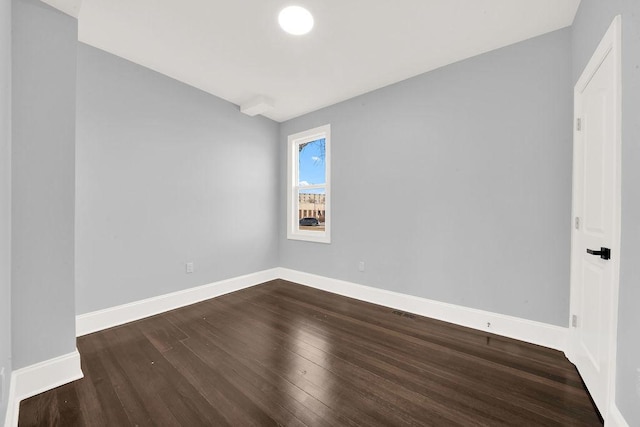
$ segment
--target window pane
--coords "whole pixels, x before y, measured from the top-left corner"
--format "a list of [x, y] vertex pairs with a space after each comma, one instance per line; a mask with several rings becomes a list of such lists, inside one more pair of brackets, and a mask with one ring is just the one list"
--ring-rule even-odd
[[324, 243], [330, 243], [331, 218], [330, 207], [330, 167], [331, 145], [330, 125], [328, 124], [287, 136], [288, 151], [287, 174], [287, 239]]
[[326, 184], [325, 151], [325, 138], [301, 144], [299, 146], [299, 186]]
[[324, 187], [319, 189], [300, 189], [298, 192], [298, 230], [317, 232], [324, 232], [326, 219], [325, 214], [325, 191]]

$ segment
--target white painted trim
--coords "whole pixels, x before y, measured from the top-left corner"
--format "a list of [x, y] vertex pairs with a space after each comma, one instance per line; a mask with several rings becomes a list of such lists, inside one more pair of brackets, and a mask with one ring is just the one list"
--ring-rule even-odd
[[568, 328], [548, 324], [456, 305], [390, 291], [288, 269], [279, 268], [279, 278], [322, 290], [368, 302], [424, 316], [487, 332], [559, 350], [564, 352], [566, 348]]
[[629, 427], [629, 425], [615, 403], [610, 406], [607, 419], [605, 421], [605, 427]]
[[[586, 87], [609, 54], [613, 55], [616, 78], [614, 131], [615, 135], [615, 178], [613, 201], [613, 214], [614, 220], [611, 245], [612, 257], [610, 261], [613, 268], [613, 276], [611, 285], [610, 318], [604, 324], [608, 329], [609, 341], [605, 350], [607, 359], [606, 370], [608, 377], [604, 392], [604, 402], [598, 407], [606, 422], [611, 422], [611, 409], [615, 408], [617, 339], [618, 310], [619, 300], [619, 279], [621, 252], [621, 185], [622, 107], [621, 101], [622, 93], [621, 55], [622, 37], [622, 20], [621, 15], [617, 15], [613, 20], [582, 73], [574, 88], [574, 124], [576, 119], [582, 117], [581, 105], [578, 101], [578, 96]], [[580, 287], [577, 281], [578, 257], [577, 251], [583, 250], [575, 244], [578, 238], [576, 231], [572, 224], [571, 228], [570, 293], [570, 314], [580, 313]], [[578, 329], [571, 327], [567, 335], [567, 357], [580, 370], [580, 360], [578, 350], [579, 342]], [[578, 196], [575, 186], [580, 179], [575, 166], [577, 157], [576, 142], [582, 138], [582, 133], [574, 128], [574, 158], [572, 200], [572, 218], [581, 215], [578, 206]]]
[[81, 368], [80, 355], [77, 349], [71, 353], [13, 371], [11, 377], [7, 414], [5, 420], [5, 427], [14, 427], [18, 425], [19, 411], [20, 402], [25, 399], [43, 392], [82, 378], [83, 374]]
[[[288, 162], [287, 169], [287, 239], [294, 240], [298, 240], [330, 244], [331, 240], [331, 130], [330, 123], [322, 126], [288, 136], [287, 145], [287, 158]], [[325, 138], [325, 184], [320, 186], [310, 186], [304, 188], [325, 188], [325, 232], [299, 230], [299, 217], [298, 190], [301, 188], [298, 181], [299, 175], [298, 169], [299, 161], [298, 163], [299, 154], [298, 145], [316, 140]]]
[[121, 305], [76, 316], [76, 336], [80, 336], [123, 324], [219, 296], [246, 288], [278, 278], [276, 269], [270, 269], [184, 290]]
[[397, 309], [475, 329], [484, 331], [563, 351], [565, 352], [568, 328], [446, 303], [386, 290], [284, 268], [275, 268], [198, 287], [76, 316], [77, 337], [185, 306], [280, 278], [286, 280], [333, 293]]

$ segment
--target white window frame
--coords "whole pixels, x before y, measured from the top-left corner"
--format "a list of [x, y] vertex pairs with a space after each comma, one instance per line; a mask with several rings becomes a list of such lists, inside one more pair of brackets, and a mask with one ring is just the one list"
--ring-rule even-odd
[[[288, 136], [287, 211], [287, 238], [293, 240], [299, 240], [323, 243], [330, 243], [331, 218], [330, 175], [330, 152], [330, 124], [319, 127]], [[325, 138], [325, 173], [326, 181], [325, 185], [313, 185], [302, 187], [299, 186], [299, 147], [301, 144]], [[302, 188], [308, 189], [321, 188], [325, 188], [325, 228], [324, 232], [318, 231], [299, 230], [299, 190]]]

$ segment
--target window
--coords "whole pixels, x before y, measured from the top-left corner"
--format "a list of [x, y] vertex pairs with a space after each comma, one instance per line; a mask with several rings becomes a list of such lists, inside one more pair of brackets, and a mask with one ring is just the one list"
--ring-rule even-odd
[[288, 239], [303, 240], [330, 244], [330, 125], [326, 125], [293, 135], [288, 136], [288, 178], [287, 235]]

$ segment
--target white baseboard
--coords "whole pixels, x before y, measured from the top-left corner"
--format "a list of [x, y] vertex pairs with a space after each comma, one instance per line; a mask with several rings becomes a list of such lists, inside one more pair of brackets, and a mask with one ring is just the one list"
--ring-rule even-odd
[[270, 269], [201, 286], [138, 301], [76, 316], [76, 336], [80, 336], [123, 324], [185, 306], [246, 288], [278, 278], [277, 273], [279, 269]]
[[80, 355], [77, 349], [74, 352], [13, 371], [11, 375], [10, 386], [6, 418], [4, 423], [5, 427], [16, 427], [18, 424], [20, 402], [25, 399], [84, 377], [81, 368]]
[[515, 317], [460, 306], [395, 292], [324, 277], [284, 268], [278, 268], [278, 276], [283, 279], [333, 293], [404, 311], [511, 338], [559, 350], [564, 352], [567, 344], [568, 328], [562, 327]]
[[189, 289], [89, 313], [76, 316], [76, 335], [80, 336], [130, 322], [236, 291], [279, 278], [345, 296], [480, 330], [559, 350], [565, 352], [567, 345], [568, 328], [561, 327], [515, 317], [455, 305], [325, 277], [283, 268], [274, 268]]
[[629, 425], [626, 421], [624, 417], [615, 403], [615, 402], [609, 407], [609, 412], [605, 421], [605, 427], [629, 427]]

